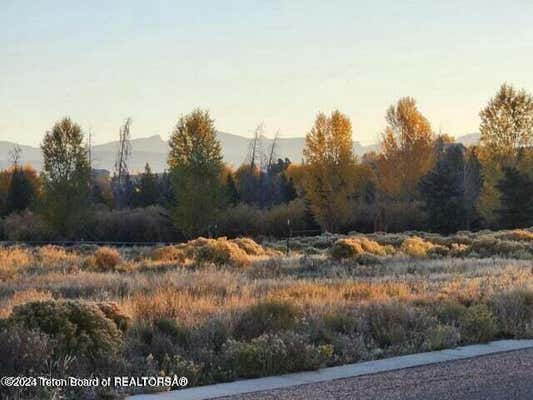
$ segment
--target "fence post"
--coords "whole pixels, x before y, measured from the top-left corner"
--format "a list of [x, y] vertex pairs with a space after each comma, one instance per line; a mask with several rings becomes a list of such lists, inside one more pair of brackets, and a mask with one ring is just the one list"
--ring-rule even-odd
[[286, 247], [286, 255], [289, 256], [290, 254], [290, 240], [292, 232], [291, 230], [290, 219], [287, 219], [287, 223], [288, 231]]

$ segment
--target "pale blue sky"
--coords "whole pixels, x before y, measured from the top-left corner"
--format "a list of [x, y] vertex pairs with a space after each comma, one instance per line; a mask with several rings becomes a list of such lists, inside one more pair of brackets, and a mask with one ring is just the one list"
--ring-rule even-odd
[[504, 80], [533, 92], [533, 2], [529, 0], [400, 1], [396, 0], [355, 1], [201, 1], [129, 1], [0, 0], [0, 140], [14, 140], [26, 144], [39, 144], [44, 133], [59, 118], [68, 115], [94, 133], [94, 141], [100, 143], [115, 139], [120, 124], [128, 115], [133, 118], [132, 134], [135, 138], [159, 133], [166, 138], [179, 116], [197, 107], [210, 109], [219, 130], [248, 136], [258, 123], [264, 122], [268, 134], [279, 129], [283, 136], [302, 136], [310, 128], [317, 112], [338, 108], [352, 118], [355, 140], [373, 144], [383, 129], [385, 109], [401, 96], [414, 96], [435, 129], [459, 135], [476, 131], [479, 124], [478, 112]]

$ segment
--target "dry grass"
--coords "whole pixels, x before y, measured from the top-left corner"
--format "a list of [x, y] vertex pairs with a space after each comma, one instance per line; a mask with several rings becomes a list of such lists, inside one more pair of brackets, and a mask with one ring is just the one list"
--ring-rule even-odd
[[7, 298], [3, 299], [0, 303], [0, 318], [7, 318], [15, 306], [27, 303], [28, 302], [50, 300], [53, 298], [52, 294], [48, 291], [42, 291], [32, 288], [30, 289], [22, 290], [14, 292], [14, 294]]
[[[334, 336], [335, 353], [330, 363], [352, 362], [373, 357], [452, 346], [488, 338], [475, 326], [483, 327], [490, 336], [517, 337], [533, 337], [533, 275], [530, 244], [522, 231], [463, 233], [448, 237], [422, 233], [334, 236], [294, 239], [300, 248], [289, 257], [249, 239], [198, 239], [181, 245], [155, 248], [107, 249], [65, 249], [56, 247], [28, 248], [17, 247], [0, 249], [0, 318], [7, 318], [15, 306], [29, 302], [54, 299], [117, 303], [119, 308], [132, 317], [133, 327], [159, 326], [161, 320], [178, 325], [171, 332], [181, 329], [198, 336], [190, 349], [209, 347], [221, 337], [237, 349], [249, 351], [256, 350], [230, 340], [239, 340], [239, 333], [232, 330], [242, 325], [242, 316], [259, 304], [276, 302], [282, 311], [287, 303], [297, 311], [296, 332], [317, 341], [313, 344], [331, 344]], [[258, 347], [282, 338], [253, 339]], [[161, 343], [140, 351], [156, 351]], [[319, 249], [318, 254], [309, 255], [308, 248]], [[89, 259], [95, 268], [85, 268]], [[168, 344], [171, 351], [177, 345]]]
[[[527, 231], [463, 233], [448, 237], [422, 233], [337, 236], [333, 235], [293, 239], [299, 248], [289, 257], [249, 239], [198, 239], [181, 245], [153, 248], [75, 250], [52, 247], [33, 248], [5, 248], [0, 250], [0, 318], [7, 318], [14, 307], [28, 302], [54, 299], [117, 303], [120, 310], [131, 316], [133, 328], [126, 338], [130, 351], [143, 357], [153, 353], [162, 361], [166, 353], [187, 354], [189, 370], [198, 371], [200, 363], [224, 362], [225, 358], [268, 351], [271, 343], [303, 343], [307, 346], [333, 345], [334, 353], [328, 362], [334, 364], [445, 347], [485, 340], [495, 337], [533, 337], [533, 273]], [[289, 328], [294, 333], [266, 331], [258, 337], [243, 339], [235, 329], [245, 325], [250, 332], [262, 333], [262, 316], [253, 324], [243, 324], [243, 317], [266, 307], [267, 312], [289, 309], [297, 316]], [[84, 268], [88, 259], [95, 263], [98, 258], [102, 263], [96, 268]], [[139, 337], [154, 337], [153, 342], [141, 346]], [[230, 378], [209, 375], [210, 382]], [[309, 255], [308, 248], [320, 249], [319, 254]], [[222, 363], [220, 368], [234, 368]]]
[[0, 249], [0, 279], [4, 280], [9, 278], [16, 274], [19, 270], [25, 267], [30, 267], [33, 258], [30, 253], [25, 249], [17, 247], [12, 248], [4, 248]]
[[164, 317], [178, 319], [188, 325], [198, 324], [216, 315], [236, 312], [264, 299], [283, 299], [310, 311], [351, 306], [376, 301], [381, 302], [390, 300], [417, 301], [436, 299], [453, 299], [465, 303], [489, 297], [493, 294], [508, 289], [533, 287], [533, 277], [529, 262], [503, 259], [415, 259], [387, 257], [380, 266], [358, 266], [355, 270], [350, 263], [332, 264], [327, 257], [318, 256], [303, 258], [295, 257], [277, 267], [273, 276], [273, 264], [259, 263], [249, 270], [226, 269], [222, 267], [209, 267], [194, 269], [177, 267], [160, 273], [155, 270], [136, 270], [127, 273], [78, 271], [72, 272], [51, 271], [45, 274], [23, 274], [4, 282], [0, 282], [0, 302], [9, 302], [16, 293], [45, 293], [56, 298], [118, 301], [136, 320], [151, 320]]
[[50, 265], [59, 266], [57, 265], [71, 266], [79, 263], [80, 258], [79, 255], [71, 251], [68, 251], [61, 247], [48, 245], [39, 248], [35, 253], [35, 257], [41, 264], [46, 265]]

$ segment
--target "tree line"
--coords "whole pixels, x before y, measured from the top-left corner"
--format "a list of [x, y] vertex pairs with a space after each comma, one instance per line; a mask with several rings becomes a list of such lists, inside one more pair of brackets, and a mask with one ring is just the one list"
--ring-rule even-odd
[[207, 111], [199, 109], [181, 117], [172, 131], [169, 143], [168, 168], [164, 174], [154, 174], [147, 164], [143, 174], [131, 176], [127, 168], [129, 128], [132, 121], [128, 119], [120, 131], [120, 148], [113, 178], [100, 174], [91, 168], [90, 151], [80, 126], [68, 118], [58, 121], [45, 135], [41, 145], [44, 163], [40, 172], [20, 163], [20, 152], [15, 148], [11, 155], [11, 167], [0, 172], [0, 208], [4, 237], [29, 240], [38, 237], [93, 239], [98, 231], [98, 240], [143, 238], [177, 240], [204, 235], [285, 235], [289, 229], [333, 232], [426, 230], [444, 233], [485, 228], [513, 228], [533, 225], [533, 96], [505, 83], [481, 111], [480, 142], [467, 148], [448, 135], [435, 132], [413, 98], [402, 98], [387, 110], [379, 151], [368, 153], [359, 158], [352, 151], [353, 134], [351, 120], [337, 109], [330, 113], [319, 113], [306, 136], [302, 163], [276, 157], [274, 145], [266, 153], [257, 146], [261, 130], [256, 131], [248, 160], [235, 170], [224, 163], [213, 120]]

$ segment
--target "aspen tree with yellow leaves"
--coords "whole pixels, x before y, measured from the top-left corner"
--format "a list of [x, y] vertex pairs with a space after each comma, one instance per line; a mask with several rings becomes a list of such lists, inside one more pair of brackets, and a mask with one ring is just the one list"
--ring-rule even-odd
[[324, 230], [331, 232], [337, 231], [349, 220], [351, 213], [351, 197], [354, 193], [356, 173], [356, 159], [352, 150], [352, 128], [350, 120], [347, 116], [336, 110], [329, 116], [323, 113], [319, 113], [311, 130], [306, 136], [304, 152], [304, 161], [306, 165], [304, 183], [305, 193], [310, 203], [311, 209], [316, 220]]
[[379, 187], [386, 195], [399, 198], [405, 201], [412, 202], [417, 196], [417, 186], [420, 180], [432, 167], [434, 163], [434, 154], [433, 150], [434, 136], [429, 122], [418, 109], [415, 100], [409, 96], [399, 100], [397, 104], [390, 107], [386, 115], [387, 126], [382, 139], [379, 163]]

